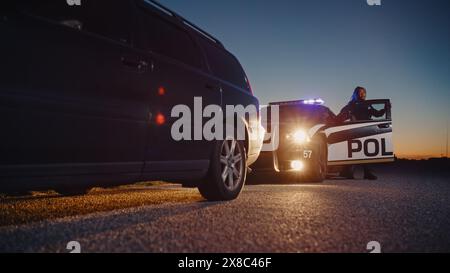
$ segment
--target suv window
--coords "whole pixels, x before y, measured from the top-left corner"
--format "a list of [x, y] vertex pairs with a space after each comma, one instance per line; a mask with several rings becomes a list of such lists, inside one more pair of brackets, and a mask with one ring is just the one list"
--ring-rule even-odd
[[181, 27], [167, 20], [161, 15], [157, 11], [153, 11], [153, 7], [147, 4], [145, 8], [138, 5], [138, 12], [139, 30], [136, 36], [137, 47], [147, 51], [163, 55], [197, 68], [201, 67], [201, 55], [197, 46], [187, 32]]
[[126, 43], [130, 43], [131, 5], [130, 1], [123, 0], [119, 1], [98, 0], [92, 1], [81, 1], [81, 5], [68, 5], [66, 1], [54, 0], [49, 1], [31, 1], [32, 3], [22, 6], [23, 10], [34, 15], [48, 19], [73, 28], [93, 33], [118, 41]]
[[222, 79], [240, 87], [248, 91], [250, 90], [249, 86], [248, 81], [242, 68], [236, 58], [224, 50], [217, 47], [215, 45], [208, 42], [203, 42], [204, 46], [210, 68], [214, 75]]

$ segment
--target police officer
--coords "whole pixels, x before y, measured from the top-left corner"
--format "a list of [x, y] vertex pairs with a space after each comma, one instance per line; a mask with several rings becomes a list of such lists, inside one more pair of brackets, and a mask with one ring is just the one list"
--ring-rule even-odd
[[[367, 96], [367, 92], [365, 88], [358, 86], [354, 91], [351, 100], [341, 111], [337, 117], [338, 122], [342, 122], [346, 120], [357, 121], [371, 120], [373, 116], [374, 117], [383, 117], [386, 113], [386, 109], [380, 110], [374, 109], [371, 105], [367, 105], [365, 102]], [[351, 165], [344, 168], [340, 175], [349, 179], [354, 179], [354, 166]], [[377, 176], [375, 176], [369, 166], [370, 165], [365, 164], [363, 168], [364, 168], [364, 179], [373, 180], [377, 180]]]

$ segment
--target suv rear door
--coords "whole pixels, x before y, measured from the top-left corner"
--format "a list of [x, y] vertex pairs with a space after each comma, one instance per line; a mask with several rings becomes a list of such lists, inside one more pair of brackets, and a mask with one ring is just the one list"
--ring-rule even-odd
[[[3, 67], [24, 78], [21, 86], [12, 84], [2, 88], [1, 99], [2, 143], [6, 143], [8, 147], [2, 147], [2, 164], [21, 166], [32, 165], [39, 166], [37, 174], [47, 173], [60, 174], [138, 173], [142, 170], [145, 141], [148, 92], [133, 88], [136, 77], [141, 77], [142, 72], [137, 64], [124, 63], [123, 56], [133, 55], [130, 37], [130, 29], [132, 21], [130, 1], [81, 1], [81, 6], [70, 6], [64, 1], [54, 1], [35, 2], [22, 8], [24, 16], [11, 18], [9, 22], [11, 29], [7, 33], [8, 47], [6, 62]], [[26, 174], [17, 169], [18, 175]]]
[[[194, 119], [194, 97], [202, 98], [203, 107], [198, 109], [201, 113], [204, 107], [212, 104], [221, 105], [221, 96], [219, 87], [211, 81], [204, 67], [204, 59], [200, 48], [180, 20], [170, 12], [152, 2], [143, 0], [136, 0], [136, 15], [138, 26], [135, 31], [136, 47], [140, 49], [143, 56], [151, 56], [154, 61], [153, 82], [148, 84], [148, 89], [152, 94], [152, 101], [147, 101], [150, 105], [151, 122], [147, 139], [148, 144], [145, 159], [144, 173], [148, 175], [156, 172], [165, 177], [177, 177], [175, 170], [180, 172], [187, 171], [206, 170], [209, 166], [212, 144], [204, 140], [194, 140], [194, 132], [197, 128], [192, 125], [188, 128], [182, 128], [189, 131], [191, 139], [177, 140], [172, 136], [172, 126], [178, 119], [177, 117], [171, 118], [171, 112], [175, 106], [182, 105], [188, 108], [191, 113], [190, 120]], [[202, 121], [201, 124], [195, 124], [202, 134]]]
[[392, 124], [390, 100], [369, 100], [365, 102], [367, 107], [372, 107], [376, 110], [385, 110], [385, 114], [381, 117], [370, 120], [362, 121], [348, 121], [330, 126], [324, 130], [328, 139], [328, 165], [346, 165], [355, 164], [374, 163], [389, 162], [394, 160], [392, 133]]

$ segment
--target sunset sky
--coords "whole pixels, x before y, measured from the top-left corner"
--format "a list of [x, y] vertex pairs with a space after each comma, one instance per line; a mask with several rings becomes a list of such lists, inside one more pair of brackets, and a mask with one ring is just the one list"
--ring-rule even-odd
[[354, 88], [358, 85], [367, 87], [369, 99], [390, 98], [393, 104], [394, 134], [395, 153], [400, 157], [425, 157], [446, 155], [446, 129], [450, 121], [450, 24], [450, 0], [382, 0], [382, 6], [368, 6], [366, 0], [282, 0], [278, 1], [252, 0], [159, 0], [165, 5], [220, 39], [228, 50], [236, 55], [246, 70], [256, 95], [263, 104], [273, 101], [321, 97], [334, 112], [338, 112], [348, 102]]

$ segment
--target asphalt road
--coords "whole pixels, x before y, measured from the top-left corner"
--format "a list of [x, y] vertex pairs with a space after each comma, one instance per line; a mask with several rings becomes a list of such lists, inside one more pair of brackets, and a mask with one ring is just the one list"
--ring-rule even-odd
[[[79, 241], [82, 252], [255, 252], [365, 252], [369, 241], [379, 241], [383, 252], [450, 252], [450, 182], [444, 175], [426, 174], [405, 168], [402, 172], [389, 170], [379, 170], [380, 180], [376, 181], [328, 179], [324, 184], [276, 184], [284, 181], [265, 175], [253, 179], [253, 185], [248, 185], [237, 201], [212, 203], [204, 201], [195, 189], [185, 189], [171, 184], [151, 186], [141, 185], [111, 189], [96, 189], [87, 196], [70, 198], [61, 197], [54, 193], [36, 193], [31, 196], [15, 197], [0, 197], [0, 252], [68, 252], [65, 247], [69, 241]], [[263, 185], [254, 182], [264, 181]]]

